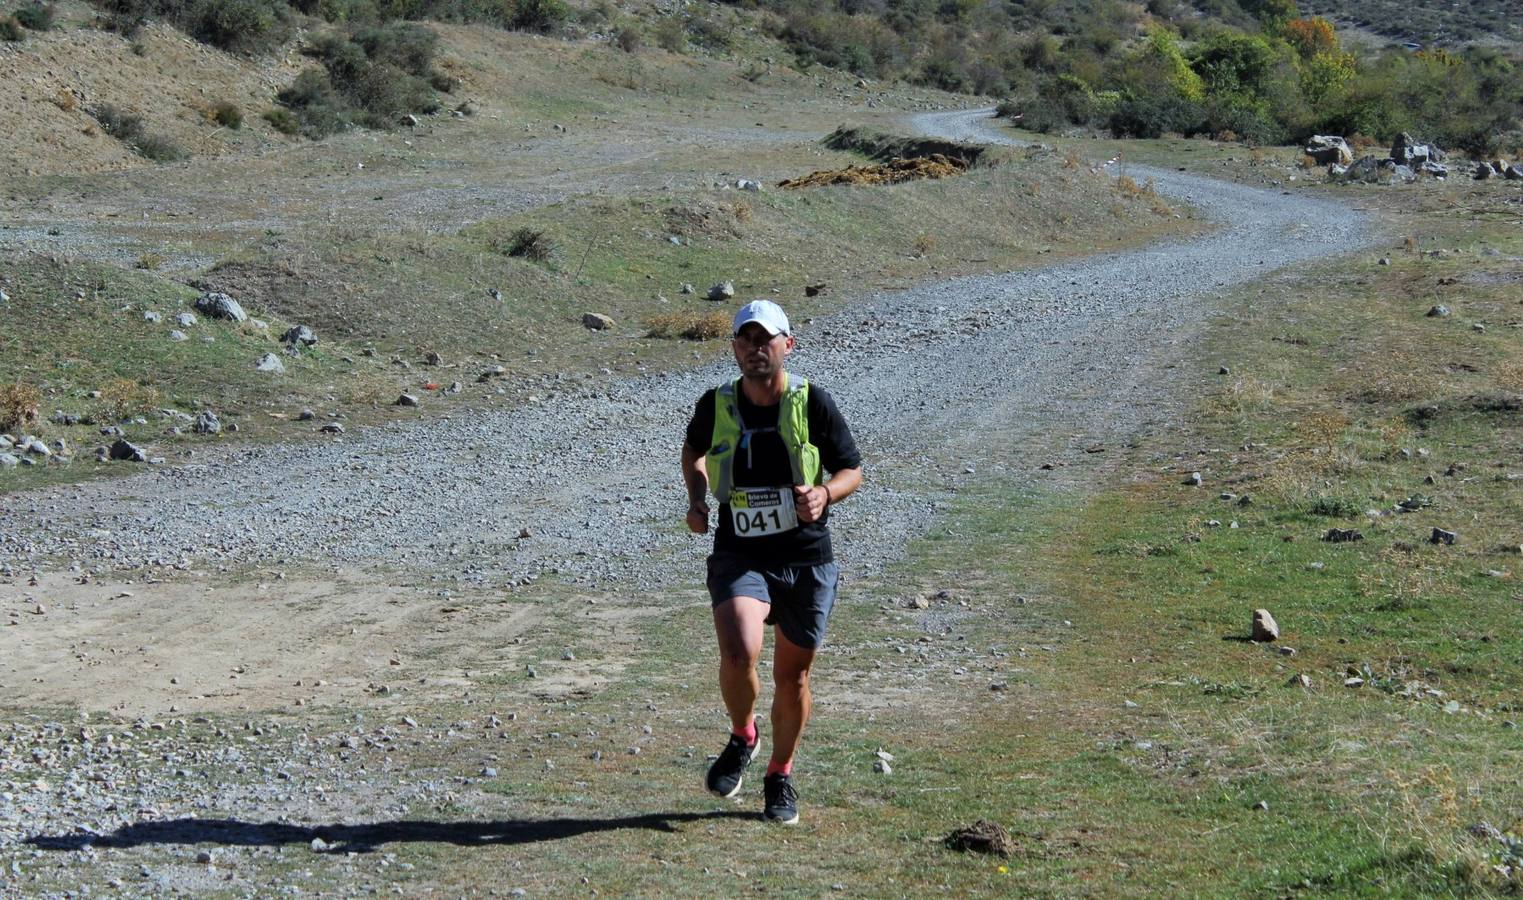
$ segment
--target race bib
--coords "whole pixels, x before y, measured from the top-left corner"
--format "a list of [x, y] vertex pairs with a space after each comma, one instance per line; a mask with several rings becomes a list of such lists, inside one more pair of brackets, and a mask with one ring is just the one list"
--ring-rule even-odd
[[798, 527], [797, 513], [791, 486], [778, 488], [736, 488], [731, 491], [729, 502], [734, 534], [738, 537], [754, 537], [782, 533]]

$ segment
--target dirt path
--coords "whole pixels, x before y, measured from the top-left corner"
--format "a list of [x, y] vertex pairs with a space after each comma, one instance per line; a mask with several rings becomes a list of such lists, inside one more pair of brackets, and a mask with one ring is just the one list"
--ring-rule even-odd
[[[248, 705], [307, 696], [310, 678], [336, 685], [364, 681], [383, 652], [349, 652], [333, 625], [361, 609], [377, 610], [370, 639], [401, 641], [426, 618], [441, 668], [460, 665], [465, 647], [480, 646], [476, 623], [436, 612], [460, 597], [489, 598], [545, 577], [584, 590], [657, 596], [696, 579], [705, 545], [679, 528], [681, 498], [672, 463], [690, 403], [728, 370], [714, 366], [590, 390], [569, 386], [528, 407], [418, 425], [380, 428], [328, 444], [254, 448], [213, 463], [149, 471], [135, 478], [77, 485], [16, 497], [0, 515], [0, 565], [16, 575], [0, 584], [0, 607], [9, 619], [0, 682], [16, 705], [62, 702], [105, 708]], [[1346, 251], [1365, 235], [1356, 216], [1333, 205], [1164, 172], [1147, 172], [1166, 194], [1191, 200], [1225, 227], [1202, 240], [1096, 257], [1043, 270], [953, 280], [879, 298], [802, 328], [794, 368], [835, 393], [869, 459], [867, 489], [838, 512], [839, 552], [850, 580], [873, 575], [932, 523], [936, 508], [981, 473], [1019, 473], [1036, 487], [1081, 484], [1093, 475], [1094, 452], [1168, 416], [1174, 351], [1204, 319], [1213, 293], [1290, 263]], [[232, 693], [186, 684], [145, 691], [80, 643], [89, 640], [139, 660], [178, 659], [186, 671], [222, 671], [230, 648], [211, 632], [235, 636], [270, 682], [247, 679]], [[1008, 142], [977, 111], [918, 116], [917, 128], [950, 137]], [[312, 583], [273, 580], [277, 571], [322, 566], [367, 574]], [[133, 620], [152, 623], [153, 651], [136, 652], [140, 639], [117, 639]], [[531, 621], [510, 616], [492, 636], [505, 642]], [[255, 572], [230, 584], [221, 572]], [[324, 655], [319, 673], [305, 659]]]

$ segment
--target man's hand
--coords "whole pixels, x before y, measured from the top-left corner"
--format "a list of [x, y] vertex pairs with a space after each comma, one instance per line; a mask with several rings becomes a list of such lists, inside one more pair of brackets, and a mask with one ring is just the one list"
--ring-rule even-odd
[[793, 487], [798, 518], [801, 522], [810, 523], [818, 521], [824, 513], [829, 501], [829, 490], [823, 486], [805, 486], [795, 485]]
[[702, 535], [707, 532], [709, 527], [709, 517], [710, 509], [705, 502], [699, 501], [690, 504], [686, 517], [686, 522], [691, 532]]

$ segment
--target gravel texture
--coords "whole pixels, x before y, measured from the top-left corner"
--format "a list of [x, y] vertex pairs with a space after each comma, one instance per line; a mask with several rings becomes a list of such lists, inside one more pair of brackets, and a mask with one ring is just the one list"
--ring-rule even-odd
[[[680, 528], [684, 503], [676, 462], [684, 423], [698, 394], [731, 374], [730, 366], [711, 365], [693, 371], [654, 375], [588, 388], [569, 377], [551, 381], [518, 408], [378, 428], [327, 443], [251, 448], [215, 462], [154, 469], [134, 477], [16, 496], [0, 514], [0, 565], [19, 572], [65, 560], [88, 570], [313, 562], [395, 566], [445, 581], [498, 584], [554, 575], [580, 584], [649, 586], [694, 577], [707, 543]], [[1130, 167], [1133, 177], [1152, 177], [1164, 196], [1189, 202], [1223, 227], [1210, 236], [1025, 272], [960, 278], [865, 300], [828, 318], [802, 323], [791, 369], [830, 389], [853, 426], [866, 458], [867, 487], [835, 513], [839, 556], [852, 576], [876, 571], [929, 523], [933, 509], [964, 481], [990, 471], [1032, 472], [1053, 454], [1122, 437], [1162, 414], [1159, 355], [1207, 316], [1211, 295], [1289, 264], [1352, 250], [1368, 239], [1358, 215], [1333, 204], [1169, 172]], [[950, 138], [1009, 144], [980, 110], [916, 116], [918, 130]]]

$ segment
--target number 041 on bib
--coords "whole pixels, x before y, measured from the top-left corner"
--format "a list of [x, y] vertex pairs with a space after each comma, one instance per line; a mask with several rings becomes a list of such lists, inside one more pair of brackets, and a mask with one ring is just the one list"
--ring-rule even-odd
[[780, 533], [799, 527], [792, 487], [774, 488], [737, 488], [731, 491], [729, 503], [734, 533], [739, 537], [755, 537]]

